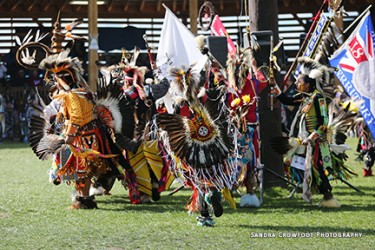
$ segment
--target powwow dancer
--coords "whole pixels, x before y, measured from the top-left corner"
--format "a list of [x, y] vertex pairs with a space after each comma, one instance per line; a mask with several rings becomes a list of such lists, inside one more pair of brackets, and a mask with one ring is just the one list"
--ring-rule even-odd
[[[135, 172], [135, 177], [141, 196], [139, 202], [143, 203], [152, 201], [156, 201], [160, 199], [160, 193], [169, 187], [174, 178], [168, 170], [168, 166], [166, 160], [161, 154], [161, 145], [156, 138], [151, 138], [148, 134], [149, 127], [156, 110], [155, 101], [165, 95], [169, 88], [169, 83], [165, 78], [159, 83], [155, 84], [148, 79], [144, 80], [144, 76], [146, 72], [146, 67], [139, 67], [135, 65], [139, 52], [136, 47], [130, 62], [126, 58], [124, 50], [122, 59], [119, 64], [100, 68], [106, 83], [109, 88], [116, 89], [119, 93], [119, 100], [122, 123], [121, 129], [115, 133], [116, 143], [122, 150], [132, 168]], [[100, 181], [104, 181], [113, 177], [108, 176], [101, 179]]]
[[362, 117], [361, 119], [357, 126], [357, 130], [359, 134], [359, 140], [357, 150], [360, 154], [359, 159], [363, 160], [364, 157], [365, 166], [363, 168], [363, 176], [366, 177], [373, 176], [372, 169], [373, 166], [375, 161], [375, 142], [370, 130], [369, 130], [367, 125], [366, 124]]
[[[259, 207], [260, 203], [258, 198], [255, 194], [257, 166], [260, 162], [258, 126], [257, 101], [257, 94], [261, 92], [267, 85], [267, 83], [262, 75], [258, 70], [255, 59], [252, 58], [250, 48], [242, 53], [238, 59], [232, 57], [227, 60], [227, 67], [229, 84], [237, 93], [228, 93], [228, 106], [232, 108], [233, 121], [237, 123], [237, 127], [240, 132], [237, 141], [239, 149], [240, 157], [234, 158], [236, 163], [243, 166], [242, 173], [239, 178], [240, 183], [246, 187], [246, 194], [241, 197], [240, 204], [241, 207]], [[252, 104], [243, 106], [243, 98], [250, 98]]]
[[[65, 181], [69, 184], [74, 181], [77, 194], [71, 209], [87, 209], [98, 208], [93, 196], [88, 195], [92, 178], [109, 171], [118, 171], [118, 160], [122, 157], [116, 152], [112, 152], [113, 144], [105, 126], [111, 126], [104, 120], [99, 120], [100, 116], [97, 112], [94, 95], [83, 78], [82, 62], [75, 58], [69, 57], [70, 48], [61, 49], [61, 44], [64, 35], [60, 30], [58, 18], [53, 33], [51, 49], [39, 41], [45, 36], [40, 37], [38, 31], [35, 41], [31, 42], [30, 31], [16, 54], [17, 60], [22, 66], [29, 68], [38, 68], [46, 70], [46, 80], [54, 84], [55, 90], [51, 104], [40, 114], [32, 117], [30, 131], [30, 144], [34, 152], [40, 159], [44, 160], [54, 154], [55, 171], [52, 175], [56, 184]], [[78, 19], [67, 26], [65, 36], [72, 37], [70, 31], [82, 21]], [[41, 62], [36, 61], [41, 57], [40, 52], [44, 53], [46, 57]], [[51, 119], [54, 115], [56, 119]]]
[[304, 57], [297, 59], [301, 66], [301, 72], [298, 77], [296, 82], [298, 94], [293, 97], [289, 97], [282, 93], [280, 89], [276, 84], [274, 79], [270, 79], [270, 83], [274, 88], [274, 93], [283, 104], [298, 106], [299, 108], [291, 127], [289, 138], [277, 138], [272, 142], [274, 150], [280, 153], [286, 153], [285, 160], [287, 164], [300, 168], [304, 168], [304, 172], [303, 191], [302, 198], [311, 204], [312, 200], [312, 191], [319, 191], [323, 196], [323, 200], [317, 205], [320, 207], [329, 207], [336, 208], [340, 207], [340, 203], [333, 197], [332, 188], [329, 182], [329, 177], [339, 179], [344, 178], [348, 178], [350, 174], [356, 174], [344, 165], [345, 156], [344, 151], [347, 147], [343, 144], [346, 137], [340, 130], [340, 125], [343, 125], [343, 115], [334, 117], [327, 103], [330, 101], [327, 89], [332, 89], [329, 76], [329, 69], [313, 59]]
[[[211, 204], [216, 217], [222, 216], [223, 210], [221, 203], [221, 191], [229, 192], [234, 182], [230, 177], [234, 175], [235, 167], [226, 161], [233, 147], [233, 139], [234, 129], [229, 118], [229, 111], [225, 103], [226, 83], [222, 75], [214, 74], [211, 70], [207, 70], [207, 77], [202, 82], [200, 73], [192, 72], [192, 68], [180, 68], [174, 67], [170, 69], [170, 74], [174, 79], [170, 87], [178, 94], [178, 105], [182, 105], [181, 109], [175, 114], [160, 113], [156, 117], [160, 136], [163, 140], [165, 147], [172, 158], [171, 166], [178, 176], [183, 176], [188, 184], [192, 186], [194, 191], [189, 208], [193, 210], [199, 209], [202, 215], [197, 218], [199, 226], [213, 226], [214, 222], [208, 211]], [[202, 88], [207, 78], [207, 90]]]
[[5, 105], [6, 107], [5, 99], [0, 92], [0, 145], [2, 142], [3, 134], [4, 134], [6, 130], [5, 123]]

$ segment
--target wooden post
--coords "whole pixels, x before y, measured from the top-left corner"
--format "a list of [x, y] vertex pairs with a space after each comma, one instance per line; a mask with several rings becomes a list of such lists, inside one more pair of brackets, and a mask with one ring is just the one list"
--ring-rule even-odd
[[[259, 107], [260, 138], [261, 140], [261, 160], [265, 167], [282, 176], [284, 175], [283, 162], [283, 157], [273, 151], [270, 144], [270, 138], [281, 136], [281, 114], [280, 103], [276, 100], [274, 100], [274, 107], [272, 111], [270, 107], [269, 87], [266, 87], [262, 92], [258, 94], [260, 96]], [[278, 1], [272, 0], [248, 0], [249, 12], [250, 28], [252, 32], [257, 31], [272, 30], [273, 34], [273, 40], [276, 44], [278, 41]], [[270, 174], [270, 171], [264, 171], [264, 183], [265, 187], [276, 186], [284, 186], [285, 184], [277, 176]], [[258, 58], [258, 65], [269, 64], [269, 54], [270, 46], [264, 46], [260, 49], [266, 51], [266, 53], [260, 53], [261, 58]], [[270, 41], [261, 41], [265, 43]]]
[[190, 31], [195, 35], [197, 35], [197, 27], [198, 9], [198, 0], [189, 0], [189, 7], [190, 25]]
[[250, 27], [251, 31], [272, 30], [274, 35], [274, 41], [278, 42], [278, 1], [270, 0], [249, 0], [249, 11]]
[[98, 48], [99, 50], [98, 41], [98, 30], [97, 26], [98, 12], [97, 1], [95, 0], [89, 0], [88, 9], [89, 34], [89, 47], [88, 74], [88, 83], [90, 87], [93, 91], [96, 91], [96, 83], [98, 75], [98, 70], [95, 62], [98, 60]]

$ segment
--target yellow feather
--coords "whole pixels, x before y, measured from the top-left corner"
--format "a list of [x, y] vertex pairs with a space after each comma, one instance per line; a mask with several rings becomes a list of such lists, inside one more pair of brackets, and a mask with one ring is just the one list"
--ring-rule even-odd
[[246, 95], [242, 97], [242, 102], [243, 100], [244, 105], [249, 104], [251, 100], [250, 95]]
[[229, 202], [230, 206], [234, 209], [236, 209], [236, 204], [230, 191], [228, 188], [224, 188], [222, 191], [223, 196], [225, 200]]
[[241, 99], [239, 98], [234, 99], [231, 103], [231, 107], [233, 107], [233, 108], [238, 106], [241, 102]]

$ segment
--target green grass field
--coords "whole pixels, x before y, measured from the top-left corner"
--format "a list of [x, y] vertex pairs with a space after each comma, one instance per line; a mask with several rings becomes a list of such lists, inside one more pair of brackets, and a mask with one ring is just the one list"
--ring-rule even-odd
[[[224, 216], [215, 219], [217, 225], [211, 228], [197, 227], [195, 218], [198, 214], [188, 215], [184, 207], [191, 193], [191, 190], [183, 190], [172, 196], [167, 196], [168, 192], [163, 193], [160, 202], [143, 205], [132, 205], [127, 198], [127, 191], [117, 182], [110, 196], [97, 197], [99, 209], [73, 211], [66, 208], [71, 204], [70, 195], [74, 187], [65, 185], [55, 186], [49, 183], [47, 173], [50, 161], [41, 162], [26, 144], [9, 143], [0, 145], [0, 249], [174, 249], [374, 249], [375, 239], [375, 177], [362, 177], [361, 167], [363, 163], [355, 162], [356, 152], [349, 152], [349, 164], [360, 175], [349, 182], [364, 191], [365, 195], [358, 193], [341, 182], [333, 182], [333, 192], [342, 205], [340, 209], [320, 209], [304, 202], [298, 193], [292, 198], [287, 198], [290, 190], [280, 187], [265, 190], [265, 202], [260, 209], [238, 207], [236, 211], [224, 202]], [[345, 238], [333, 237], [340, 233], [357, 233], [357, 238]], [[300, 238], [287, 237], [290, 233], [300, 233]], [[349, 144], [354, 148], [356, 139], [349, 139]], [[317, 195], [314, 203], [318, 203], [321, 197]], [[303, 238], [308, 234], [312, 234], [312, 238]], [[240, 199], [238, 195], [235, 198], [238, 205]], [[258, 237], [262, 233], [270, 237]], [[330, 237], [321, 237], [322, 234]]]

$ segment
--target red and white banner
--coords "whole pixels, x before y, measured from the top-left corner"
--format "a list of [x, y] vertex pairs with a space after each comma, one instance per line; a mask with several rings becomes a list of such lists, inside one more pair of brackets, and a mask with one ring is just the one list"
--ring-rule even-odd
[[215, 15], [215, 16], [212, 23], [211, 28], [212, 33], [216, 36], [223, 36], [227, 37], [227, 41], [228, 51], [230, 54], [235, 54], [236, 52], [236, 48], [232, 40], [226, 30], [218, 15]]

